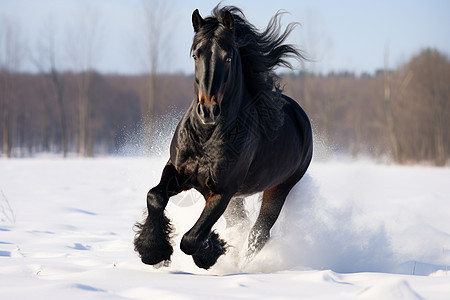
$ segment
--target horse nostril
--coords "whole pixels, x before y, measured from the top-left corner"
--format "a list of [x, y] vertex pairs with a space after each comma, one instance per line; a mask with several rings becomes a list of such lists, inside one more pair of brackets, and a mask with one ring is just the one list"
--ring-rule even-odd
[[201, 121], [205, 124], [211, 124], [215, 123], [220, 114], [220, 108], [218, 104], [207, 105], [200, 103], [198, 103], [196, 109], [197, 114]]
[[199, 116], [204, 116], [204, 113], [203, 104], [199, 103], [197, 106], [197, 112]]
[[221, 109], [220, 111], [220, 106], [218, 104], [214, 104], [213, 107], [213, 115], [214, 117], [218, 117], [220, 115]]

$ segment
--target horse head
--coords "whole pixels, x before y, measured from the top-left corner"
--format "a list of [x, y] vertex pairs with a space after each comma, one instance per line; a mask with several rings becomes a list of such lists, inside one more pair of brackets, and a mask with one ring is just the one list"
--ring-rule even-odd
[[233, 70], [237, 68], [238, 51], [235, 46], [234, 37], [234, 22], [233, 17], [230, 12], [225, 11], [220, 20], [216, 18], [209, 18], [203, 19], [200, 15], [198, 10], [195, 10], [192, 15], [192, 21], [195, 33], [194, 40], [191, 51], [195, 64], [195, 96], [197, 101], [195, 112], [203, 125], [209, 126], [213, 126], [217, 124], [219, 119], [224, 115], [224, 106], [230, 105], [223, 103], [224, 97], [233, 85], [233, 80], [232, 76]]

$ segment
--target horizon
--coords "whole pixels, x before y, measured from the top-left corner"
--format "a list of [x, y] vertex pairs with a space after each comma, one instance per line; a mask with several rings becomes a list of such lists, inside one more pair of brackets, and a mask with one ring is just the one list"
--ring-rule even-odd
[[[288, 13], [281, 19], [283, 27], [292, 22], [298, 22], [302, 25], [295, 29], [288, 41], [306, 53], [314, 62], [296, 63], [294, 73], [302, 71], [319, 74], [342, 73], [346, 72], [358, 75], [368, 74], [372, 75], [385, 67], [385, 54], [388, 54], [388, 69], [397, 69], [426, 48], [435, 49], [448, 57], [450, 50], [450, 21], [446, 15], [450, 10], [450, 1], [436, 0], [425, 3], [421, 1], [406, 1], [367, 3], [353, 0], [338, 4], [331, 1], [288, 1], [274, 2], [252, 0], [236, 5], [242, 9], [248, 20], [258, 28], [263, 29], [278, 9], [285, 9]], [[6, 16], [19, 26], [26, 54], [19, 71], [30, 73], [39, 73], [36, 63], [36, 46], [41, 39], [44, 24], [50, 17], [56, 35], [59, 71], [76, 71], [65, 53], [71, 46], [66, 39], [70, 28], [79, 28], [81, 12], [93, 12], [98, 23], [98, 30], [95, 51], [96, 59], [92, 66], [95, 71], [105, 74], [128, 75], [138, 75], [148, 73], [149, 69], [144, 57], [145, 45], [141, 15], [143, 8], [141, 0], [122, 1], [121, 0], [67, 1], [46, 0], [37, 2], [32, 0], [21, 0], [13, 1], [0, 0], [0, 20]], [[191, 20], [192, 11], [198, 7], [203, 18], [207, 16], [218, 1], [191, 1], [187, 3], [180, 0], [172, 0], [167, 8], [167, 18], [162, 19], [163, 27], [162, 36], [171, 40], [165, 48], [157, 72], [161, 74], [179, 74], [192, 75], [194, 70], [189, 51], [193, 35]], [[222, 6], [236, 4], [231, 1], [223, 1]], [[279, 68], [278, 73], [286, 73], [286, 69]]]

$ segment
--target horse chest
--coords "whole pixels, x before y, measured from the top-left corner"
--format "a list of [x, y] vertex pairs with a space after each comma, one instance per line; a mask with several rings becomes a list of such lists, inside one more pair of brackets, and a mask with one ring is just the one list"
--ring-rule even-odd
[[206, 151], [202, 154], [191, 151], [180, 151], [175, 167], [182, 176], [184, 180], [185, 185], [189, 187], [193, 187], [201, 189], [206, 189], [210, 190], [214, 188], [216, 184], [220, 183], [221, 179], [221, 175], [226, 167], [226, 160], [220, 155], [220, 151], [214, 152]]
[[172, 148], [171, 156], [171, 160], [182, 178], [185, 188], [195, 188], [202, 191], [209, 192], [217, 192], [226, 187], [231, 188], [237, 188], [245, 178], [253, 156], [250, 146], [256, 142], [257, 136], [254, 131], [248, 132], [249, 126], [243, 126], [242, 121], [234, 123], [227, 131], [219, 130], [214, 133], [210, 139], [205, 142], [200, 141], [193, 132], [192, 129], [186, 120], [179, 129], [176, 135], [176, 146]]

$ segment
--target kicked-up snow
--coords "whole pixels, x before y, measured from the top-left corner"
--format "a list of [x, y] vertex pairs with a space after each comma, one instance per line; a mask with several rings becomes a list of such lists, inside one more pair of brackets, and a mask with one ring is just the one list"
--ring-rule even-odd
[[[157, 268], [142, 264], [133, 249], [133, 223], [141, 220], [147, 191], [157, 183], [166, 160], [161, 158], [116, 158], [82, 159], [37, 158], [0, 160], [0, 299], [225, 299], [248, 298], [337, 299], [449, 299], [450, 287], [450, 169], [419, 166], [380, 165], [368, 161], [336, 160], [323, 162], [313, 161], [307, 174], [291, 192], [280, 216], [272, 231], [272, 238], [263, 250], [251, 261], [246, 259], [246, 238], [252, 222], [228, 230], [221, 218], [214, 228], [229, 244], [228, 252], [208, 271], [197, 268], [190, 257], [181, 252], [179, 245], [180, 238], [197, 220], [205, 201], [194, 191], [185, 192], [173, 198], [166, 209], [175, 227], [174, 252], [170, 266]], [[245, 200], [252, 221], [257, 217], [260, 196], [256, 195]]]

